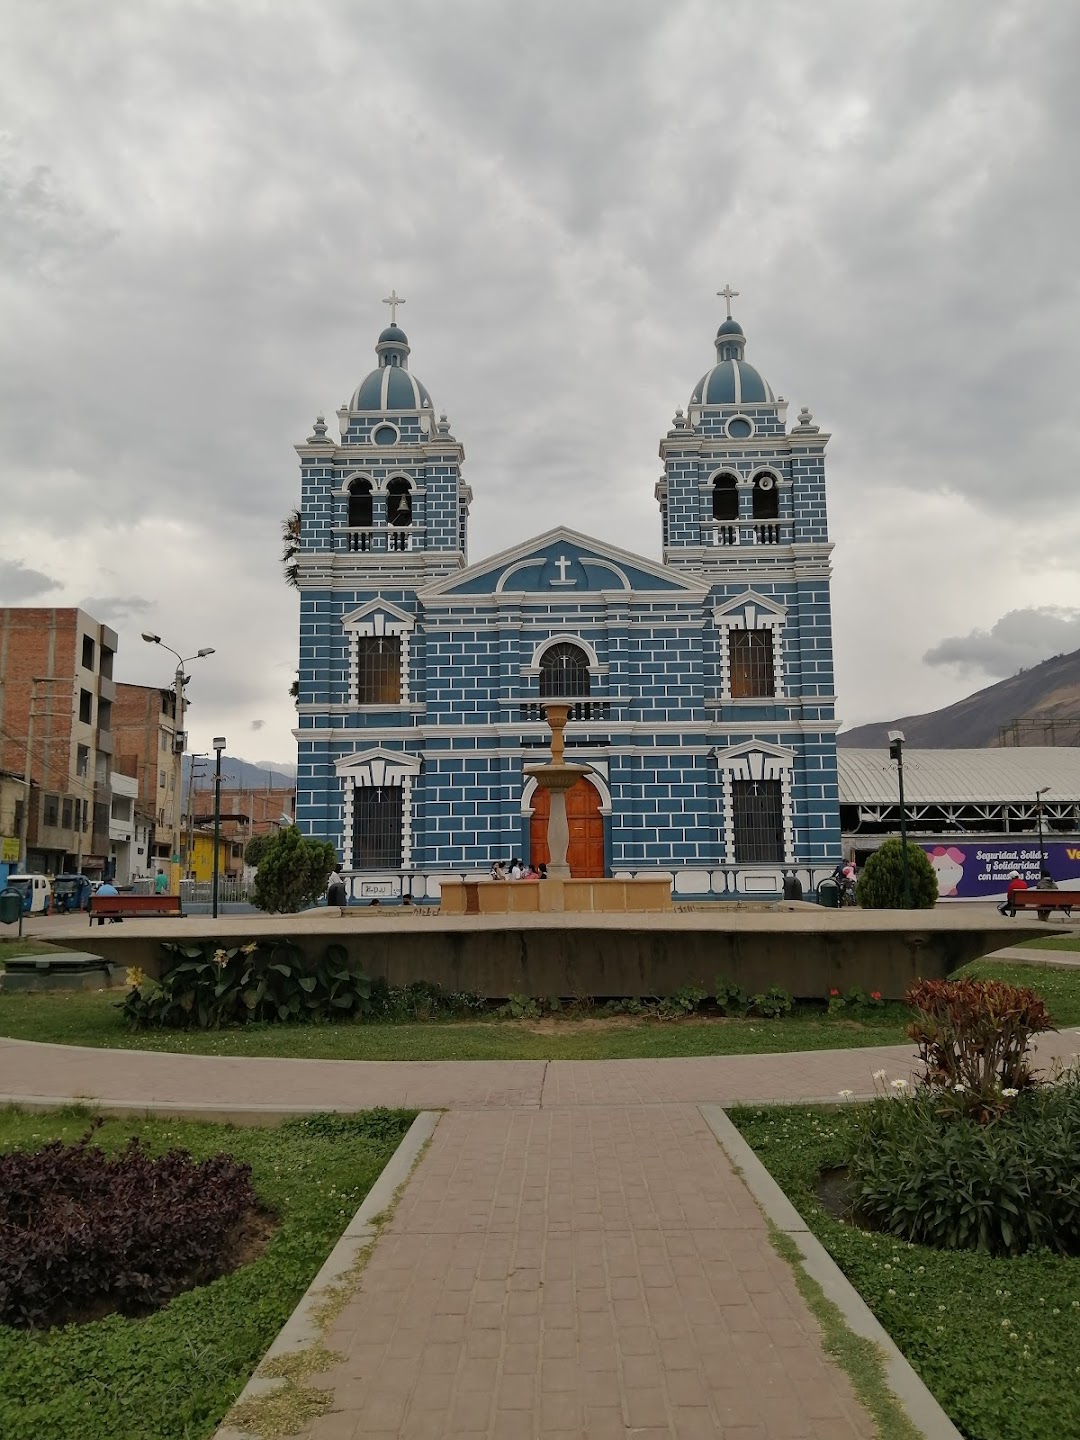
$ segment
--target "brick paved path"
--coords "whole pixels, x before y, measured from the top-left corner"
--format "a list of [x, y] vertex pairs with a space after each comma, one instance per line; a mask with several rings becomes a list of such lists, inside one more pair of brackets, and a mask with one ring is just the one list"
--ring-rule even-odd
[[[376, 1062], [203, 1056], [37, 1044], [0, 1038], [0, 1102], [39, 1100], [57, 1104], [80, 1100], [129, 1105], [169, 1105], [191, 1110], [264, 1109], [270, 1111], [354, 1110], [380, 1105], [409, 1108], [537, 1108], [607, 1104], [714, 1103], [826, 1099], [846, 1088], [861, 1096], [874, 1094], [873, 1071], [884, 1067], [891, 1076], [910, 1076], [914, 1056], [909, 1046], [755, 1055], [633, 1060]], [[1055, 1057], [1067, 1062], [1080, 1048], [1080, 1030], [1042, 1036], [1035, 1048], [1039, 1061], [1048, 1066]]]
[[331, 1328], [326, 1342], [344, 1361], [314, 1382], [334, 1389], [334, 1408], [302, 1433], [315, 1440], [658, 1440], [780, 1440], [867, 1440], [876, 1433], [843, 1375], [823, 1354], [817, 1326], [769, 1242], [761, 1215], [696, 1108], [683, 1104], [455, 1113], [446, 1115], [365, 1269], [360, 1290]]

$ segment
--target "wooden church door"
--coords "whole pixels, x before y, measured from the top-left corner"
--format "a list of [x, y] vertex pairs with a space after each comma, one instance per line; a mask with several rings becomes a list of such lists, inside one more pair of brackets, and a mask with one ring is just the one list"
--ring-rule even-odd
[[[605, 874], [604, 851], [604, 818], [600, 811], [600, 795], [594, 786], [582, 777], [566, 794], [566, 807], [569, 833], [568, 862], [573, 878], [603, 878]], [[538, 788], [533, 794], [533, 812], [530, 824], [530, 860], [533, 865], [548, 863], [547, 828], [550, 809], [549, 793]]]

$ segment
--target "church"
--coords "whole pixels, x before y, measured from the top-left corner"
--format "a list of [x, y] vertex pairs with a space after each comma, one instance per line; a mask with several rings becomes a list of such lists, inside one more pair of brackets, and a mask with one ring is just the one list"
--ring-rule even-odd
[[486, 874], [493, 860], [546, 860], [546, 796], [524, 770], [547, 756], [546, 699], [570, 704], [566, 756], [592, 767], [567, 795], [571, 872], [579, 877], [670, 875], [676, 900], [776, 898], [793, 872], [809, 890], [841, 857], [836, 754], [824, 455], [828, 439], [805, 408], [789, 430], [786, 402], [745, 357], [746, 339], [724, 287], [727, 315], [715, 335], [715, 357], [659, 443], [663, 472], [656, 485], [663, 563], [561, 526], [470, 565], [467, 546], [472, 492], [463, 475], [464, 448], [410, 366], [411, 348], [390, 295], [391, 321], [375, 342], [376, 365], [338, 412], [337, 439], [321, 417], [300, 445], [301, 495], [296, 574], [301, 594], [297, 715], [297, 822], [305, 833], [334, 841], [354, 901], [437, 901], [443, 877]]

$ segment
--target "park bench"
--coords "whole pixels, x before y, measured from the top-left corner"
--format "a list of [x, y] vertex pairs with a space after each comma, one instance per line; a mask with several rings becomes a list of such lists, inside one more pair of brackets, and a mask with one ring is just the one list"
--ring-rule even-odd
[[1067, 912], [1075, 908], [1080, 913], [1080, 890], [1057, 889], [1051, 890], [1031, 888], [1015, 892], [1009, 904], [1018, 910], [1036, 910], [1039, 914], [1037, 918], [1046, 918], [1041, 912], [1049, 912], [1059, 910]]
[[89, 906], [90, 925], [97, 919], [99, 924], [104, 924], [106, 920], [122, 920], [129, 917], [164, 916], [183, 917], [182, 903], [179, 895], [154, 894], [150, 895], [92, 895]]

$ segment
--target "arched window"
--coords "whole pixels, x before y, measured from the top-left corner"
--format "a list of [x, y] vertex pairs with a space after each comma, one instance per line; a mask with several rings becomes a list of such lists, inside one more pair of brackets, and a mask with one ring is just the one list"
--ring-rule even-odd
[[736, 477], [731, 474], [721, 474], [716, 477], [713, 484], [712, 509], [713, 519], [717, 521], [728, 522], [739, 520], [739, 513], [737, 482]]
[[540, 662], [540, 697], [587, 697], [590, 693], [589, 659], [585, 651], [572, 643], [561, 642], [549, 647], [542, 656]]
[[373, 526], [373, 506], [371, 481], [359, 478], [352, 481], [349, 486], [348, 509], [348, 527], [353, 528], [367, 528]]
[[754, 519], [763, 520], [773, 520], [779, 517], [779, 491], [776, 476], [770, 473], [756, 475], [753, 482], [752, 505], [752, 514]]
[[387, 487], [387, 518], [390, 525], [397, 526], [410, 526], [412, 521], [411, 495], [409, 482], [401, 477], [390, 481]]

